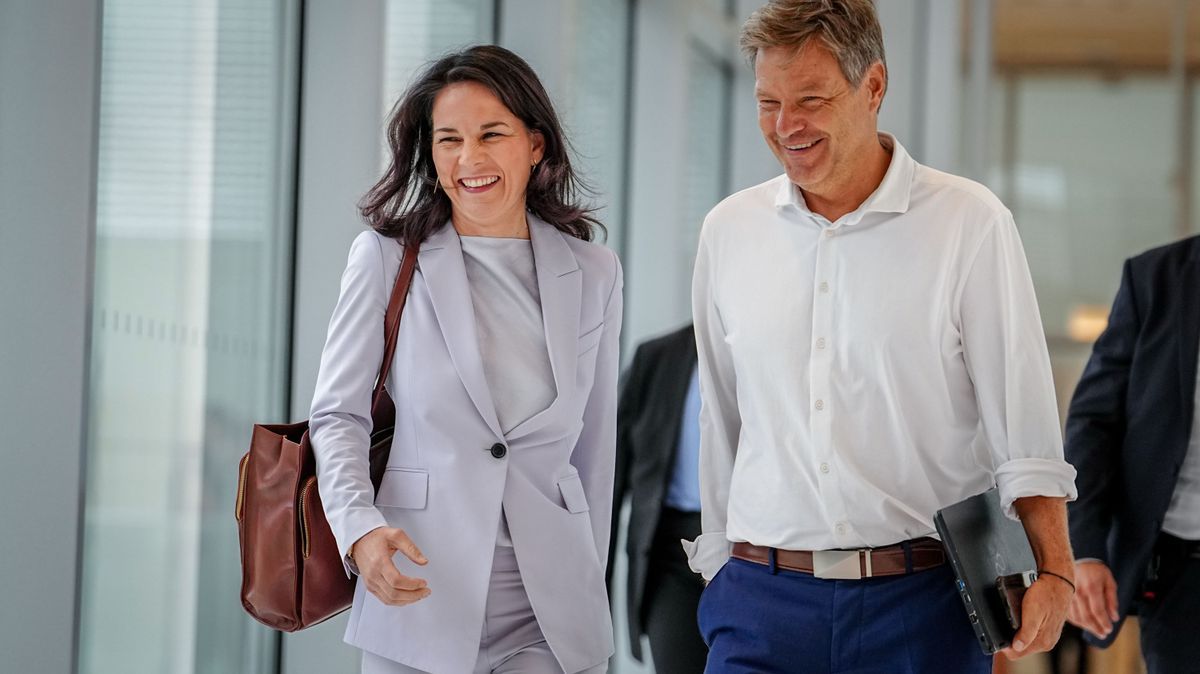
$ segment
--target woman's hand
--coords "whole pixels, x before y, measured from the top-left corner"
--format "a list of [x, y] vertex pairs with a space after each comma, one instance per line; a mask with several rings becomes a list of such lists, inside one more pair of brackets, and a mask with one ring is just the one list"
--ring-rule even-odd
[[416, 564], [424, 566], [428, 561], [417, 547], [401, 528], [379, 527], [360, 538], [351, 546], [350, 555], [359, 569], [359, 574], [366, 584], [368, 590], [386, 605], [404, 606], [428, 597], [431, 592], [424, 579], [406, 576], [399, 571], [393, 562], [393, 556], [398, 550]]

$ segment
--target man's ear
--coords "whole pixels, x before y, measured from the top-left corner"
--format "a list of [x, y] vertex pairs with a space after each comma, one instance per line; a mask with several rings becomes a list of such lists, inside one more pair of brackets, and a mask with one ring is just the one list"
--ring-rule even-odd
[[887, 88], [887, 73], [886, 68], [881, 61], [877, 61], [869, 67], [864, 75], [863, 84], [867, 89], [871, 108], [874, 112], [878, 113]]

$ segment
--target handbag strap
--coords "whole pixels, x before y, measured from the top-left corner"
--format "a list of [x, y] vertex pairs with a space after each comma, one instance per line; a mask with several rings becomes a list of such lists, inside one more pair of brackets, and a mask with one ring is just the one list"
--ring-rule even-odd
[[416, 267], [419, 245], [405, 245], [403, 259], [391, 294], [385, 317], [385, 344], [383, 358], [372, 398], [373, 408], [384, 390], [387, 377], [390, 371], [397, 342], [399, 325]]

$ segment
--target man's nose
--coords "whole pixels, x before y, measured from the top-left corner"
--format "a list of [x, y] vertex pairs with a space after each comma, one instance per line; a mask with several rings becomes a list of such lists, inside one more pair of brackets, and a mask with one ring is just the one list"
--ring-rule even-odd
[[789, 108], [785, 106], [781, 108], [776, 119], [775, 130], [778, 137], [781, 141], [787, 139], [796, 133], [803, 130], [807, 125], [807, 120], [805, 115], [799, 110], [795, 108]]

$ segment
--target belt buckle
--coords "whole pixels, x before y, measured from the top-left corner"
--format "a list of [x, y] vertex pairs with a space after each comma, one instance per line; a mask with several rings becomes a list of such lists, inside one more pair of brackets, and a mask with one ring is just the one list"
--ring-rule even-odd
[[[813, 574], [816, 578], [835, 580], [858, 580], [863, 578], [862, 567], [859, 562], [861, 550], [828, 550], [824, 551], [812, 551]], [[867, 550], [867, 568], [870, 569], [870, 551]]]

